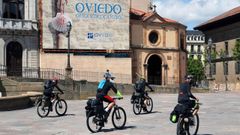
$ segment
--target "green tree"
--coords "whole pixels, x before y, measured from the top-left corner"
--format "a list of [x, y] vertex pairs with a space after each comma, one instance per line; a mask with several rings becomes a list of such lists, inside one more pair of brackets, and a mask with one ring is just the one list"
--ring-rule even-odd
[[240, 60], [240, 40], [237, 40], [235, 44], [235, 47], [233, 49], [233, 56], [235, 60]]
[[189, 58], [187, 62], [187, 70], [188, 74], [189, 74], [193, 75], [195, 80], [198, 81], [199, 81], [203, 80], [205, 75], [204, 74], [204, 67], [201, 61], [196, 59], [190, 58]]

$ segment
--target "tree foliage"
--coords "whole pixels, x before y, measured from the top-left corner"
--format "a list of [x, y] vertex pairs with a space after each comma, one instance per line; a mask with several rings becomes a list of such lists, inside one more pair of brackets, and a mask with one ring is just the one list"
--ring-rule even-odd
[[205, 75], [204, 74], [204, 67], [201, 61], [196, 59], [190, 58], [189, 58], [187, 62], [187, 70], [188, 74], [190, 74], [194, 76], [194, 79], [196, 79], [196, 81], [200, 81], [203, 80]]
[[240, 40], [237, 40], [234, 48], [233, 49], [233, 56], [236, 60], [240, 60]]

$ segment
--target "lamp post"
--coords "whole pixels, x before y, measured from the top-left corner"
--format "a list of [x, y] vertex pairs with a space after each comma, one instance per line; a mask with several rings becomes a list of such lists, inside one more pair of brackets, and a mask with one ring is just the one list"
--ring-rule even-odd
[[208, 56], [209, 70], [209, 76], [210, 80], [212, 77], [212, 73], [211, 62], [212, 58], [211, 57], [212, 43], [212, 39], [210, 37], [208, 40], [207, 52]]
[[226, 86], [225, 91], [228, 91], [227, 76], [227, 67], [225, 66], [226, 62], [225, 64], [226, 60], [226, 56], [227, 58], [226, 53], [226, 52], [221, 51], [220, 57], [221, 57], [223, 64], [223, 74], [225, 78], [225, 88]]
[[70, 61], [70, 32], [72, 28], [72, 23], [69, 21], [67, 24], [67, 31], [68, 45], [67, 61], [67, 66], [65, 70], [66, 70], [66, 76], [69, 78], [71, 78], [72, 66], [71, 68]]

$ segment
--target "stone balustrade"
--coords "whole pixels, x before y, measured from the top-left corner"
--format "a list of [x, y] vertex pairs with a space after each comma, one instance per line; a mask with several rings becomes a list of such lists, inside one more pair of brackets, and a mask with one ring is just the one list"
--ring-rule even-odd
[[37, 30], [37, 22], [36, 22], [29, 20], [12, 19], [1, 18], [0, 19], [0, 29], [13, 30]]

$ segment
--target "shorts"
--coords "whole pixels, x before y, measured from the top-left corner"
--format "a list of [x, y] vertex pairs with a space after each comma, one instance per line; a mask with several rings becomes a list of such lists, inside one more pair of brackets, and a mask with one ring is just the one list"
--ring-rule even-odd
[[101, 94], [97, 94], [96, 98], [97, 96], [97, 100], [98, 99], [102, 101], [104, 101], [110, 103], [114, 102], [113, 98], [108, 95]]

